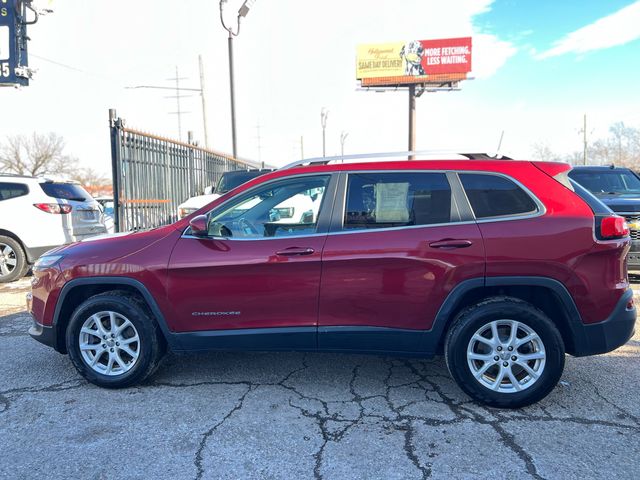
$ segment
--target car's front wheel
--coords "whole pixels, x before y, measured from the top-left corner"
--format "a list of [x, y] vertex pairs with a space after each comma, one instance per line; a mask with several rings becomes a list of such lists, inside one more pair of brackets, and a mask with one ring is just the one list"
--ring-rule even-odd
[[560, 333], [551, 320], [541, 311], [530, 304], [511, 297], [493, 297], [467, 308], [458, 314], [446, 337], [445, 346], [445, 358], [449, 371], [460, 387], [475, 400], [490, 406], [505, 408], [519, 408], [536, 402], [548, 395], [560, 379], [564, 366], [565, 349]]
[[71, 359], [78, 372], [90, 382], [103, 387], [112, 388], [123, 388], [139, 383], [145, 379], [155, 371], [164, 353], [164, 340], [155, 321], [142, 301], [138, 297], [121, 292], [108, 292], [91, 297], [79, 306], [72, 315], [66, 334], [66, 345]]

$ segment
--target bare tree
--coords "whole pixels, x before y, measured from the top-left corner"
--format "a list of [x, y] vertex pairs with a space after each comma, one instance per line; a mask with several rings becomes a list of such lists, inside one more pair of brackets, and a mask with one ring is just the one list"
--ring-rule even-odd
[[541, 142], [537, 142], [532, 145], [532, 159], [539, 161], [560, 161], [560, 157], [551, 150], [547, 143]]
[[21, 135], [8, 136], [4, 142], [0, 144], [0, 171], [22, 175], [29, 175], [34, 176], [51, 174], [67, 176], [77, 172], [78, 159], [65, 153], [65, 144], [62, 137], [52, 132], [48, 134], [42, 134], [35, 132], [29, 136]]
[[82, 185], [86, 187], [105, 187], [111, 184], [111, 180], [104, 175], [91, 168], [82, 168], [70, 175], [70, 179], [77, 181]]
[[640, 130], [635, 128], [626, 126], [623, 122], [618, 122], [609, 127], [609, 136], [598, 140], [593, 143], [588, 152], [591, 163], [600, 164], [614, 164], [636, 169], [640, 168]]

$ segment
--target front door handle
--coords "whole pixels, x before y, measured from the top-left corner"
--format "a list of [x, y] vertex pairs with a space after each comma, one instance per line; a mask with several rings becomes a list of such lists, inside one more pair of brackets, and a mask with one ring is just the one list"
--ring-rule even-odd
[[308, 247], [291, 247], [276, 252], [276, 255], [281, 256], [292, 256], [311, 255], [316, 251], [312, 248]]
[[466, 248], [472, 245], [473, 243], [472, 241], [464, 239], [445, 239], [438, 241], [432, 242], [428, 245], [433, 248], [449, 249], [462, 248]]

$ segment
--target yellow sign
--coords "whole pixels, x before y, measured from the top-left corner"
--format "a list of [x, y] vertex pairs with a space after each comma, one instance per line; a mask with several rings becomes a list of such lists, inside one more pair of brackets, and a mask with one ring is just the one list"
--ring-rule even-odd
[[400, 52], [404, 46], [404, 42], [394, 42], [394, 43], [359, 45], [357, 48], [357, 65], [356, 78], [360, 79], [365, 78], [390, 77], [404, 75], [404, 63]]

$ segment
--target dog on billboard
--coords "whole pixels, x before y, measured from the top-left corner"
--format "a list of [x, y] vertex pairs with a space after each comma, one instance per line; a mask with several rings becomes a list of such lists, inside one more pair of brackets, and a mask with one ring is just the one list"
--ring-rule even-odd
[[405, 62], [405, 66], [404, 75], [409, 76], [416, 76], [427, 75], [422, 65], [422, 56], [424, 52], [424, 49], [420, 41], [414, 40], [409, 42], [405, 43], [400, 52], [400, 57], [404, 58]]

